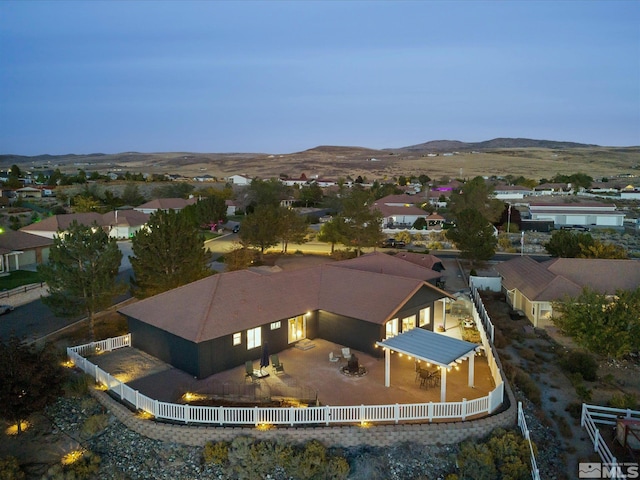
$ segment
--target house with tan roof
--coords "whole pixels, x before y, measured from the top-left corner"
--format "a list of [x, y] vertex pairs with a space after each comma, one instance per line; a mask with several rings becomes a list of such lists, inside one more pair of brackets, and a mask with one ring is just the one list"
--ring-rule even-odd
[[416, 327], [433, 331], [435, 310], [444, 312], [444, 301], [453, 297], [424, 280], [427, 269], [388, 255], [378, 253], [350, 260], [277, 273], [263, 273], [247, 270], [218, 274], [121, 308], [119, 312], [126, 316], [132, 337], [132, 345], [198, 378], [203, 378], [260, 358], [263, 345], [268, 344], [270, 353], [277, 353], [293, 346], [306, 339], [320, 338], [380, 357], [376, 342]]
[[407, 228], [411, 228], [418, 218], [426, 218], [427, 212], [416, 206], [416, 202], [420, 203], [423, 197], [410, 195], [392, 195], [376, 200], [371, 208], [378, 210], [383, 215], [383, 228], [396, 228], [400, 227]]
[[51, 239], [18, 231], [8, 229], [0, 232], [0, 273], [23, 269], [32, 269], [39, 265], [48, 261], [50, 247], [54, 243]]
[[500, 264], [495, 267], [502, 279], [502, 290], [506, 295], [507, 301], [514, 309], [522, 311], [535, 327], [544, 327], [552, 325], [553, 309], [553, 302], [562, 299], [566, 296], [577, 297], [586, 286], [602, 294], [613, 294], [618, 290], [631, 290], [640, 286], [640, 260], [600, 259], [556, 258], [540, 263], [525, 255]]
[[141, 212], [129, 209], [113, 211], [102, 214], [95, 212], [55, 215], [21, 228], [20, 231], [33, 235], [53, 239], [61, 232], [67, 231], [70, 225], [75, 221], [81, 225], [90, 226], [95, 224], [104, 229], [111, 238], [129, 238], [144, 226], [148, 222], [149, 215]]
[[163, 211], [173, 210], [177, 212], [189, 205], [195, 204], [198, 200], [197, 198], [193, 197], [188, 199], [178, 198], [163, 198], [155, 199], [134, 208], [134, 210], [147, 214], [152, 214], [159, 210], [165, 210]]

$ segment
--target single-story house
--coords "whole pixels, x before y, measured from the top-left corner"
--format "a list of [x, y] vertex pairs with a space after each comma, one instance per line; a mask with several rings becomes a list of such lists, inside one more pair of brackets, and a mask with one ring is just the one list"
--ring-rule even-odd
[[395, 256], [407, 261], [421, 266], [438, 273], [442, 272], [445, 268], [442, 262], [438, 257], [431, 254], [425, 254], [409, 252], [397, 252]]
[[453, 297], [424, 280], [427, 269], [392, 256], [376, 253], [354, 259], [303, 269], [273, 273], [265, 273], [246, 270], [217, 274], [121, 308], [119, 312], [126, 316], [133, 346], [146, 352], [198, 378], [202, 378], [261, 358], [263, 345], [268, 347], [270, 353], [278, 353], [305, 339], [322, 338], [372, 355], [381, 356], [375, 343], [416, 327], [433, 331], [435, 308], [444, 309], [444, 302]]
[[226, 200], [225, 201], [226, 211], [226, 215], [228, 216], [232, 216], [236, 214], [236, 211], [238, 207], [235, 201], [233, 200], [228, 199]]
[[22, 269], [33, 269], [38, 265], [48, 262], [49, 250], [53, 243], [52, 239], [17, 231], [7, 229], [0, 233], [0, 271], [1, 273]]
[[532, 189], [527, 187], [516, 185], [507, 185], [502, 184], [493, 186], [494, 192], [494, 197], [501, 200], [506, 201], [513, 201], [522, 200], [526, 196], [532, 195], [533, 193]]
[[250, 185], [252, 181], [253, 180], [249, 177], [245, 175], [233, 175], [229, 177], [228, 176], [227, 181], [230, 183], [234, 185]]
[[42, 198], [42, 190], [38, 188], [30, 187], [24, 187], [15, 190], [17, 198]]
[[89, 226], [95, 224], [105, 229], [109, 236], [115, 238], [129, 238], [147, 223], [149, 215], [133, 210], [119, 210], [100, 214], [96, 212], [55, 215], [21, 228], [20, 231], [30, 234], [52, 239], [56, 237], [60, 231], [67, 231], [69, 227], [75, 220], [78, 224]]
[[178, 198], [163, 198], [155, 199], [134, 208], [134, 210], [147, 214], [155, 213], [158, 210], [162, 210], [166, 211], [170, 210], [179, 211], [189, 205], [195, 204], [198, 200], [197, 198], [193, 197], [188, 199]]
[[516, 310], [521, 310], [536, 328], [552, 325], [553, 309], [552, 302], [560, 300], [566, 296], [573, 297], [579, 296], [585, 286], [600, 293], [614, 294], [616, 290], [631, 290], [640, 286], [640, 260], [604, 259], [556, 258], [539, 263], [527, 256], [522, 256], [495, 266], [502, 279], [502, 290], [506, 294], [507, 302]]
[[420, 196], [404, 195], [392, 195], [376, 200], [371, 208], [378, 210], [383, 215], [383, 228], [404, 227], [410, 228], [418, 218], [426, 219], [427, 212], [416, 206], [415, 203], [420, 203]]

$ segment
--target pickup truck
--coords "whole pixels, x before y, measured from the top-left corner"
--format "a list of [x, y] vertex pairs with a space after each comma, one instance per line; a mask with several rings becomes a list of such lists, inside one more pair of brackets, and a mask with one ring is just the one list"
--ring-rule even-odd
[[393, 238], [389, 238], [382, 242], [381, 246], [384, 248], [402, 248], [406, 246], [406, 243], [403, 241], [399, 241]]

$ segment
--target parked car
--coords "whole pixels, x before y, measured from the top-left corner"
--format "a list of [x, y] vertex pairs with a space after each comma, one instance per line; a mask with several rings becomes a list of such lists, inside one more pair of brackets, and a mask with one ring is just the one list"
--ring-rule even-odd
[[14, 306], [8, 305], [0, 305], [0, 315], [2, 315], [14, 310]]
[[393, 238], [389, 238], [384, 241], [381, 246], [384, 248], [402, 248], [406, 246], [406, 244], [404, 241], [400, 241]]
[[238, 224], [239, 225], [235, 225], [232, 230], [233, 233], [238, 233], [240, 229], [240, 225]]

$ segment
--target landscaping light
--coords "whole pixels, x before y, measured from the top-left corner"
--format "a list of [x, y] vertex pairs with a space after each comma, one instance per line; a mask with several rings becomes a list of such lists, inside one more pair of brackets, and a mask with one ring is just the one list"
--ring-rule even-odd
[[262, 431], [266, 431], [270, 430], [274, 428], [274, 425], [266, 423], [261, 423], [256, 426], [256, 428], [257, 430]]
[[[5, 431], [6, 435], [11, 435], [9, 436], [17, 435], [18, 433], [18, 425], [17, 423], [8, 427]], [[31, 427], [31, 424], [27, 421], [21, 421], [20, 424], [20, 430], [23, 432], [27, 430], [27, 429]]]
[[75, 450], [71, 452], [70, 452], [64, 456], [63, 457], [61, 461], [62, 465], [70, 465], [81, 459], [84, 453], [84, 450]]

